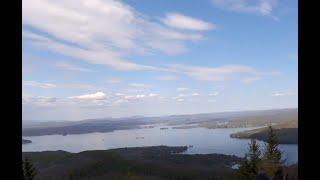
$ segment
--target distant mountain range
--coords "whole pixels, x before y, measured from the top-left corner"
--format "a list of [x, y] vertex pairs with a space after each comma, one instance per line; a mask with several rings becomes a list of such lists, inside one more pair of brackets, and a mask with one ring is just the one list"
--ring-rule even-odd
[[298, 108], [286, 109], [264, 110], [250, 111], [232, 112], [210, 113], [183, 115], [176, 115], [153, 117], [138, 116], [122, 118], [111, 118], [93, 119], [78, 121], [67, 121], [45, 122], [30, 122], [32, 123], [25, 122], [23, 123], [22, 136], [28, 136], [49, 135], [56, 134], [78, 134], [96, 132], [110, 132], [115, 130], [128, 129], [142, 128], [143, 125], [152, 125], [161, 123], [172, 126], [184, 126], [193, 124], [192, 128], [196, 127], [215, 128], [253, 127], [262, 126], [272, 123], [277, 124], [298, 120]]

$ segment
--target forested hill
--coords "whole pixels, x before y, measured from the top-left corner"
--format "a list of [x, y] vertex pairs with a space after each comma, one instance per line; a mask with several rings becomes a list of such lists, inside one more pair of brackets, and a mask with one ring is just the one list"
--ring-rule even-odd
[[235, 171], [231, 166], [240, 162], [241, 158], [233, 156], [219, 154], [195, 155], [179, 154], [187, 149], [187, 147], [177, 147], [156, 146], [152, 147], [125, 148], [109, 150], [86, 151], [78, 153], [71, 153], [63, 151], [26, 152], [22, 153], [23, 158], [27, 157], [32, 161], [38, 172], [37, 179], [54, 179], [67, 180], [71, 175], [77, 179], [88, 179], [92, 180], [105, 179], [128, 179], [127, 176], [133, 177], [137, 179], [194, 179], [216, 179], [227, 180], [232, 179]]
[[[273, 125], [274, 130], [278, 138], [280, 144], [298, 144], [298, 121], [289, 121], [289, 122]], [[236, 138], [256, 139], [264, 141], [266, 141], [268, 136], [268, 129], [266, 126], [265, 128], [261, 128], [250, 130], [235, 133], [230, 135], [231, 137]]]

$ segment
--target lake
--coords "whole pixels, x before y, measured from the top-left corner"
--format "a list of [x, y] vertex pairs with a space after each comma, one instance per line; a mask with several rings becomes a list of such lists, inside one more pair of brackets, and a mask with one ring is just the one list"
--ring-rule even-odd
[[[64, 136], [60, 135], [30, 136], [32, 137], [25, 136], [22, 138], [32, 140], [32, 143], [22, 145], [22, 152], [62, 150], [70, 152], [79, 152], [89, 150], [101, 150], [118, 148], [129, 147], [156, 146], [160, 145], [175, 146], [192, 146], [184, 153], [189, 154], [202, 154], [215, 153], [240, 156], [243, 157], [247, 150], [250, 140], [244, 139], [238, 139], [230, 138], [230, 134], [232, 133], [249, 129], [250, 128], [234, 128], [212, 129], [201, 128], [179, 129], [174, 129], [170, 126], [156, 126], [151, 128], [147, 128], [124, 130], [120, 130], [104, 133], [94, 133], [71, 135]], [[288, 165], [298, 161], [298, 145], [291, 144], [289, 145], [280, 145], [279, 147], [287, 160]], [[258, 141], [260, 146], [264, 148], [264, 142]]]

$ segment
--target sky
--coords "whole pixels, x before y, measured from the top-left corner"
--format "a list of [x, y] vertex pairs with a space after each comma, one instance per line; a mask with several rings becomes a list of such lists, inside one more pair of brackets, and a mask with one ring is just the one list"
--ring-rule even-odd
[[34, 121], [79, 120], [97, 118], [137, 116], [153, 116], [233, 111], [287, 108], [297, 108], [298, 77], [297, 72], [298, 57], [297, 42], [297, 0], [204, 0], [200, 1], [182, 0], [165, 1], [161, 0], [122, 0], [22, 0], [22, 31], [23, 37], [22, 48], [23, 78], [22, 111], [23, 121]]

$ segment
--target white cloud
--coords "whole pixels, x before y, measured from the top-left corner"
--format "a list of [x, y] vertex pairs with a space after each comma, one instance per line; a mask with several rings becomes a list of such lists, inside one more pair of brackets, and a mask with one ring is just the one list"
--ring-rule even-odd
[[211, 0], [212, 3], [216, 6], [222, 9], [230, 10], [231, 11], [249, 13], [258, 14], [264, 16], [270, 16], [274, 18], [276, 20], [277, 18], [271, 15], [274, 9], [277, 4], [277, 0], [255, 0], [251, 1], [247, 0]]
[[248, 66], [236, 65], [228, 65], [215, 68], [203, 67], [195, 66], [191, 66], [180, 64], [175, 64], [177, 65], [173, 65], [170, 67], [176, 71], [176, 72], [184, 74], [193, 78], [197, 80], [210, 81], [223, 81], [232, 79], [236, 74], [238, 76], [242, 74], [255, 73], [254, 69]]
[[157, 94], [152, 93], [148, 94], [144, 94], [128, 95], [124, 95], [120, 98], [123, 100], [119, 100], [123, 102], [128, 102], [138, 100], [144, 100], [152, 98], [152, 99], [156, 98], [161, 99], [161, 97]]
[[[36, 0], [31, 0], [22, 2], [23, 10], [23, 25], [31, 27], [37, 31], [23, 31], [23, 36], [25, 40], [36, 48], [47, 50], [87, 62], [93, 64], [105, 65], [119, 71], [158, 71], [183, 74], [198, 80], [208, 80], [212, 81], [229, 80], [223, 71], [227, 69], [236, 71], [242, 65], [235, 65], [232, 67], [224, 67], [212, 68], [181, 65], [169, 65], [165, 67], [158, 67], [132, 62], [127, 57], [131, 55], [140, 54], [150, 54], [158, 52], [172, 54], [181, 53], [187, 50], [186, 43], [190, 41], [197, 41], [203, 39], [202, 33], [198, 32], [181, 30], [168, 27], [138, 12], [126, 4], [120, 1], [108, 0], [104, 1], [96, 0], [71, 0], [67, 1], [59, 0], [50, 1]], [[198, 28], [206, 29], [204, 25], [197, 25]], [[82, 68], [77, 67], [76, 70], [86, 70]], [[108, 16], [108, 21], [104, 18]], [[222, 69], [221, 73], [218, 71]]]
[[22, 102], [24, 106], [52, 107], [61, 108], [67, 108], [65, 107], [74, 108], [98, 108], [112, 106], [119, 106], [126, 103], [135, 102], [139, 101], [142, 102], [152, 100], [153, 103], [156, 100], [160, 101], [164, 98], [159, 95], [154, 93], [144, 94], [134, 94], [128, 95], [121, 93], [116, 93], [112, 95], [111, 94], [107, 96], [105, 93], [101, 92], [96, 92], [98, 93], [80, 95], [78, 96], [65, 97], [61, 98], [40, 96], [31, 96], [23, 95]]
[[179, 92], [189, 91], [191, 89], [183, 87], [180, 87], [175, 90]]
[[219, 92], [213, 92], [208, 94], [210, 96], [218, 96], [219, 94]]
[[284, 96], [293, 96], [297, 94], [294, 92], [276, 92], [271, 95], [277, 97]]
[[122, 58], [119, 52], [117, 52], [107, 49], [86, 49], [57, 42], [53, 40], [48, 38], [43, 37], [38, 41], [34, 40], [30, 43], [39, 48], [45, 48], [50, 51], [75, 58], [83, 60], [89, 63], [95, 64], [106, 65], [120, 71], [127, 71], [148, 70], [162, 70], [159, 68], [132, 63], [123, 59]]
[[61, 88], [66, 88], [71, 89], [69, 88], [78, 89], [93, 90], [98, 89], [100, 88], [96, 86], [91, 84], [81, 83], [62, 83], [64, 84], [59, 84], [57, 85]]
[[23, 84], [27, 86], [31, 86], [41, 88], [47, 89], [51, 88], [55, 88], [58, 87], [54, 84], [50, 83], [45, 83], [34, 81], [24, 81]]
[[23, 95], [22, 99], [22, 103], [25, 104], [39, 106], [46, 106], [51, 105], [57, 101], [57, 98], [53, 97], [41, 96], [39, 96]]
[[112, 84], [117, 84], [122, 82], [122, 79], [118, 78], [111, 78], [107, 80], [107, 83]]
[[148, 88], [152, 87], [152, 86], [148, 84], [138, 83], [130, 83], [129, 86], [137, 88]]
[[213, 103], [217, 101], [214, 99], [209, 99], [208, 101], [209, 103]]
[[[176, 13], [167, 14], [164, 20], [165, 24], [138, 12], [130, 6], [121, 1], [109, 0], [70, 0], [66, 1], [60, 0], [25, 0], [22, 2], [23, 14], [23, 26], [30, 26], [29, 31], [23, 30], [23, 38], [34, 47], [57, 53], [87, 62], [93, 64], [105, 65], [119, 71], [157, 71], [187, 75], [193, 79], [207, 81], [222, 81], [231, 79], [235, 76], [247, 73], [253, 73], [253, 68], [246, 66], [236, 65], [216, 67], [203, 67], [187, 65], [167, 65], [164, 67], [159, 67], [133, 62], [127, 58], [131, 55], [142, 54], [164, 53], [171, 54], [184, 53], [187, 49], [186, 42], [203, 40], [203, 30], [213, 29], [215, 25], [190, 17]], [[58, 66], [66, 69], [87, 72], [92, 70], [65, 63], [60, 63]], [[162, 76], [158, 80], [175, 80], [174, 76]], [[107, 21], [105, 17], [109, 17]]]
[[189, 100], [193, 97], [200, 96], [200, 94], [195, 92], [196, 93], [184, 94], [179, 94], [176, 96], [171, 97], [172, 100], [181, 101]]
[[177, 98], [178, 97], [186, 97], [188, 95], [184, 94], [178, 94]]
[[99, 88], [96, 86], [91, 84], [79, 83], [58, 83], [52, 84], [54, 83], [48, 83], [33, 81], [23, 81], [23, 83], [25, 86], [29, 86], [41, 88], [45, 89], [56, 88], [66, 88], [71, 89], [69, 88], [76, 89], [80, 89], [93, 90]]
[[186, 16], [181, 14], [175, 13], [168, 13], [164, 19], [162, 21], [168, 26], [181, 29], [192, 30], [200, 31], [213, 29], [216, 26], [212, 24], [205, 22], [201, 20]]
[[120, 93], [115, 93], [116, 96], [124, 96], [126, 94]]
[[99, 92], [92, 94], [88, 94], [76, 96], [68, 97], [71, 99], [87, 100], [104, 100], [108, 97], [104, 94], [106, 93], [100, 92]]
[[124, 103], [130, 102], [126, 99], [118, 99], [116, 100], [112, 103], [112, 106], [118, 106]]
[[57, 67], [61, 69], [72, 71], [88, 72], [94, 72], [94, 71], [90, 69], [77, 66], [76, 65], [65, 62], [58, 62], [56, 63], [56, 67]]
[[185, 99], [181, 98], [177, 98], [176, 101], [181, 102], [185, 101]]
[[164, 76], [159, 76], [155, 78], [158, 80], [167, 81], [171, 81], [179, 79], [177, 78], [179, 77], [172, 75], [162, 75]]
[[[187, 49], [186, 42], [191, 41], [195, 41], [203, 39], [202, 34], [198, 32], [186, 32], [171, 28], [166, 26], [152, 18], [138, 12], [130, 6], [121, 1], [111, 0], [70, 0], [66, 1], [60, 0], [23, 0], [22, 5], [23, 12], [22, 21], [24, 26], [32, 27], [36, 31], [23, 31], [23, 37], [36, 47], [51, 51], [83, 60], [90, 63], [106, 65], [115, 69], [128, 71], [135, 70], [153, 70], [158, 69], [155, 67], [134, 63], [127, 59], [128, 55], [139, 54], [150, 54], [157, 52], [169, 54], [184, 53]], [[205, 28], [202, 24], [200, 27]]]
[[147, 96], [152, 97], [158, 97], [158, 94], [151, 93]]
[[248, 77], [250, 78], [246, 78], [241, 81], [246, 84], [250, 84], [261, 79], [261, 77]]

